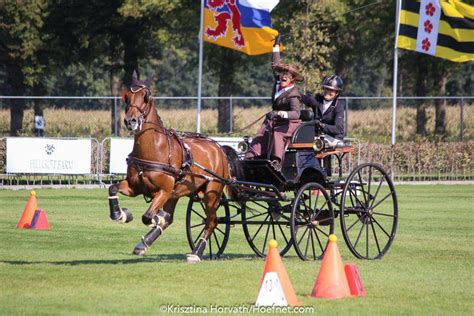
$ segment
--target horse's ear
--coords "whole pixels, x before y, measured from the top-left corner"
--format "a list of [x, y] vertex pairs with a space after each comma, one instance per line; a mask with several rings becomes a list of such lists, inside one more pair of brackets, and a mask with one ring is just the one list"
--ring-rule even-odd
[[150, 88], [152, 82], [152, 78], [151, 74], [148, 74], [147, 78], [145, 82], [145, 85]]
[[134, 70], [132, 76], [132, 87], [133, 85], [137, 85], [139, 84], [138, 75], [136, 70]]

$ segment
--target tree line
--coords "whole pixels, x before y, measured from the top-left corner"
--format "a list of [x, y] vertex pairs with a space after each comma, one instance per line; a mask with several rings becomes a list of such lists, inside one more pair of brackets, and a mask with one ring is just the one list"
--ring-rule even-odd
[[[170, 96], [184, 96], [197, 95], [198, 38], [200, 15], [200, 1], [173, 0], [111, 0], [107, 1], [49, 0], [24, 1], [0, 0], [0, 94], [15, 95], [118, 96], [130, 82], [133, 70], [137, 70], [142, 77], [153, 75], [152, 91], [155, 95]], [[272, 13], [273, 26], [282, 34], [284, 48], [284, 62], [297, 63], [307, 79], [302, 87], [305, 92], [317, 92], [324, 76], [337, 72], [345, 81], [344, 96], [391, 96], [393, 66], [396, 1], [350, 0], [281, 0]], [[272, 80], [269, 55], [249, 56], [205, 42], [204, 49], [203, 96], [255, 96], [270, 95]], [[401, 51], [399, 59], [399, 96], [472, 95], [474, 68], [473, 62], [460, 64], [408, 51]], [[10, 108], [10, 135], [16, 135], [21, 130], [24, 110], [28, 106], [23, 99], [12, 99], [3, 105]], [[442, 136], [446, 131], [446, 102], [436, 101], [436, 133]], [[229, 108], [225, 100], [217, 102], [219, 131], [229, 131]], [[417, 104], [417, 133], [426, 135], [426, 103]], [[35, 100], [33, 106], [36, 113], [40, 114], [44, 105], [41, 100]], [[81, 102], [78, 107], [95, 107], [93, 103]]]

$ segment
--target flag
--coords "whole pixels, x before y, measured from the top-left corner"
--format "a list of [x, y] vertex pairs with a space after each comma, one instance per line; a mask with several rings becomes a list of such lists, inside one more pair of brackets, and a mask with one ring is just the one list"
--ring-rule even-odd
[[203, 39], [208, 42], [240, 51], [249, 55], [257, 55], [271, 52], [274, 40], [279, 33], [272, 28], [270, 11], [278, 4], [279, 0], [205, 0], [204, 16], [203, 23]]
[[412, 50], [457, 62], [474, 61], [474, 7], [466, 4], [458, 0], [401, 0], [401, 10], [399, 14], [399, 35], [397, 39], [397, 47]]

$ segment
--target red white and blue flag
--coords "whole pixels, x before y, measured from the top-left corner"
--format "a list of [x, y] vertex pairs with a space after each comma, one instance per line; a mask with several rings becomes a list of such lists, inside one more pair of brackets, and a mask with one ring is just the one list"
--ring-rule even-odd
[[274, 40], [279, 33], [272, 28], [270, 11], [278, 4], [279, 0], [205, 0], [205, 4], [203, 26], [203, 39], [208, 42], [240, 51], [249, 55], [257, 55], [271, 52]]

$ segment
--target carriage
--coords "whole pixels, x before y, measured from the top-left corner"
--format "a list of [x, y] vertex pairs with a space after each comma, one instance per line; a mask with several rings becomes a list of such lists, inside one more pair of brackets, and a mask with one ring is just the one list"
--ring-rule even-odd
[[[342, 169], [343, 159], [354, 150], [349, 142], [330, 141], [327, 136], [316, 134], [316, 124], [309, 109], [301, 111], [301, 123], [293, 134], [285, 153], [281, 168], [265, 158], [249, 160], [242, 159], [231, 147], [222, 147], [213, 140], [196, 133], [182, 133], [165, 128], [150, 95], [149, 82], [140, 82], [134, 72], [130, 89], [124, 93], [123, 98], [125, 105], [125, 124], [134, 135], [134, 146], [127, 160], [127, 177], [118, 183], [112, 184], [108, 190], [110, 218], [117, 222], [128, 223], [134, 219], [131, 211], [120, 206], [117, 193], [132, 197], [142, 195], [151, 204], [142, 216], [142, 223], [152, 228], [133, 249], [134, 255], [144, 255], [165, 229], [173, 223], [173, 216], [178, 200], [184, 196], [190, 197], [186, 213], [186, 236], [193, 252], [187, 255], [188, 263], [198, 263], [204, 256], [215, 260], [224, 253], [233, 226], [242, 225], [245, 236], [252, 250], [259, 256], [265, 257], [270, 239], [275, 239], [280, 243], [282, 256], [293, 247], [302, 260], [315, 260], [321, 258], [326, 248], [328, 236], [334, 232], [337, 220], [340, 221], [342, 234], [351, 252], [358, 258], [373, 259], [381, 258], [390, 248], [396, 232], [398, 220], [398, 207], [396, 193], [391, 179], [380, 165], [369, 163], [358, 165], [344, 180]], [[336, 160], [338, 164], [337, 176], [331, 175], [331, 160]]]
[[[281, 169], [277, 168], [267, 159], [244, 160], [241, 155], [232, 164], [234, 179], [217, 179], [225, 182], [232, 193], [222, 196], [217, 212], [218, 225], [210, 237], [204, 258], [217, 259], [224, 253], [233, 227], [241, 225], [250, 248], [260, 257], [266, 256], [269, 240], [276, 239], [281, 247], [280, 255], [284, 255], [293, 247], [301, 260], [316, 260], [322, 258], [330, 234], [335, 233], [336, 221], [340, 221], [341, 232], [349, 249], [359, 259], [377, 259], [382, 257], [390, 248], [395, 236], [398, 220], [398, 206], [396, 193], [392, 180], [382, 166], [374, 163], [366, 163], [356, 166], [344, 179], [342, 165], [345, 157], [353, 152], [354, 147], [349, 140], [338, 141], [316, 133], [315, 122], [307, 112], [301, 117], [306, 119], [294, 133], [286, 150]], [[186, 232], [189, 245], [193, 250], [204, 230], [206, 219], [201, 192], [190, 197], [186, 213]], [[337, 172], [332, 175], [331, 161], [337, 162]], [[242, 146], [249, 145], [246, 137]]]

